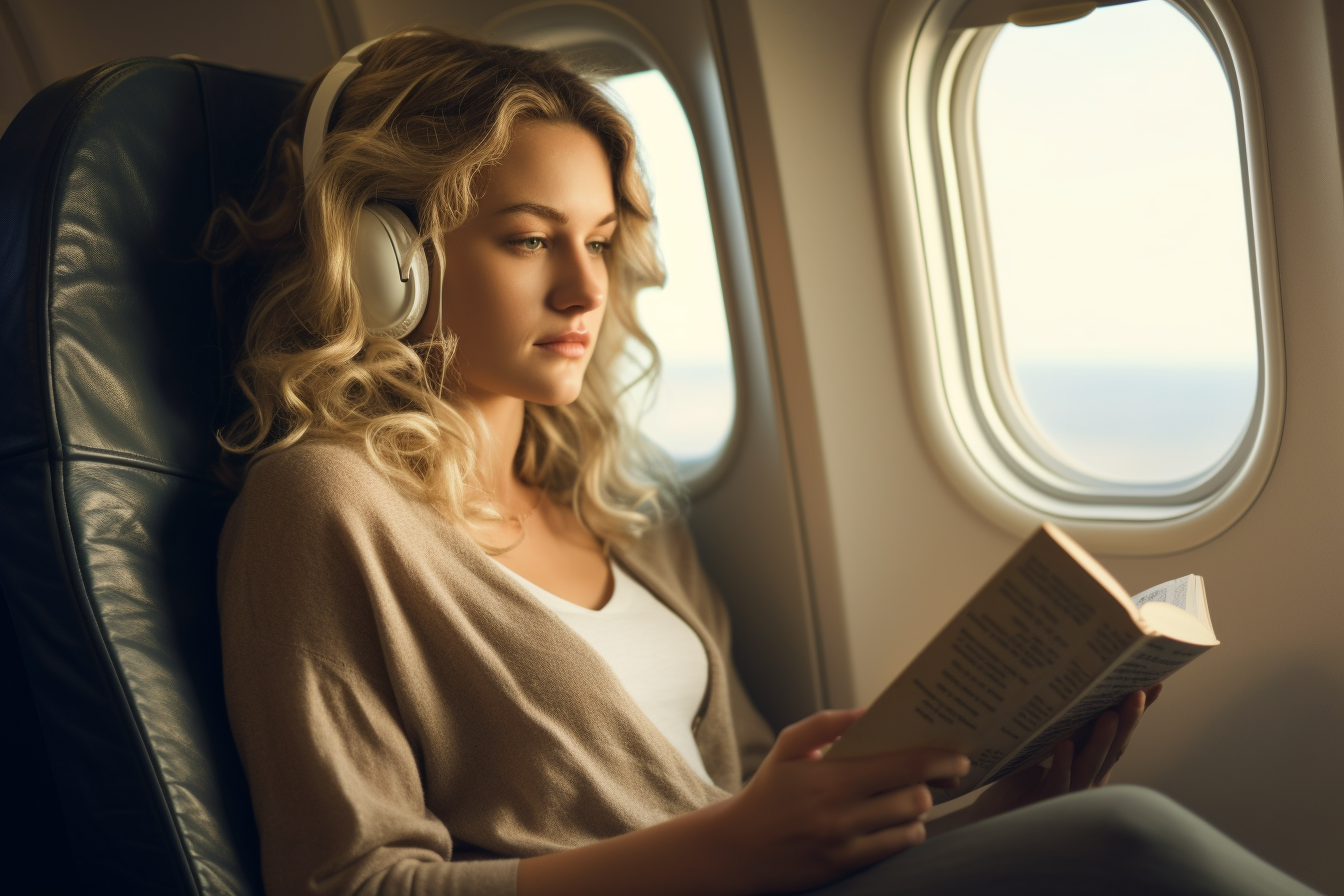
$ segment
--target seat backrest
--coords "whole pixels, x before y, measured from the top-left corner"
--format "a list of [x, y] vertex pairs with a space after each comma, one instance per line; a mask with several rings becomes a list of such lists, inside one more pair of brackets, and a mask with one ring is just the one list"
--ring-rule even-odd
[[135, 59], [110, 64], [52, 86], [29, 102], [0, 140], [0, 580], [71, 841], [71, 859], [88, 893], [260, 894], [255, 826], [223, 704], [215, 591], [215, 543], [230, 497], [211, 473], [218, 455], [213, 436], [226, 402], [231, 355], [214, 317], [209, 266], [198, 255], [204, 224], [223, 193], [245, 196], [253, 186], [271, 135], [300, 86], [289, 80], [189, 60]]

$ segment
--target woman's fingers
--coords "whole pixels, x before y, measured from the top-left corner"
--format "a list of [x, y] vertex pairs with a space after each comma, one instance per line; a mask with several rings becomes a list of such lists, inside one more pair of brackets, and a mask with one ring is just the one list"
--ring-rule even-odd
[[834, 742], [864, 713], [863, 709], [828, 710], [815, 713], [781, 731], [766, 761], [786, 761], [819, 757], [821, 749]]
[[1113, 711], [1108, 711], [1101, 714], [1094, 723], [1091, 734], [1086, 743], [1077, 754], [1070, 771], [1070, 791], [1079, 791], [1091, 788], [1098, 776], [1115, 740], [1119, 725], [1119, 714]]
[[969, 761], [964, 755], [947, 750], [928, 748], [913, 748], [892, 753], [867, 757], [831, 760], [838, 765], [837, 771], [844, 776], [849, 788], [856, 794], [875, 794], [943, 778], [957, 778], [969, 772]]
[[856, 806], [844, 821], [844, 835], [848, 837], [860, 836], [919, 820], [933, 805], [932, 796], [927, 786], [920, 784], [905, 787], [874, 796]]
[[1149, 697], [1143, 690], [1130, 695], [1121, 706], [1119, 713], [1119, 724], [1110, 749], [1097, 775], [1097, 786], [1104, 784], [1110, 773], [1127, 748], [1140, 719], [1149, 703]]
[[1161, 691], [1161, 684], [1129, 695], [1117, 710], [1107, 711], [1055, 746], [1050, 769], [1035, 765], [1019, 770], [991, 787], [975, 805], [979, 817], [989, 817], [1002, 811], [1071, 792], [1105, 785], [1115, 765], [1123, 754], [1143, 713]]

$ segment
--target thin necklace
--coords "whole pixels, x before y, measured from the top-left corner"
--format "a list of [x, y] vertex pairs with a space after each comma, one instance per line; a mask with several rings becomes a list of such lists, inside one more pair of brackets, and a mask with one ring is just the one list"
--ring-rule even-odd
[[524, 514], [509, 517], [510, 520], [516, 521], [525, 532], [524, 522], [533, 515], [539, 507], [545, 494], [543, 490], [538, 489], [538, 496], [536, 501], [532, 507]]
[[520, 529], [519, 537], [512, 543], [498, 551], [499, 554], [508, 553], [521, 545], [526, 538], [527, 534], [525, 523], [538, 509], [545, 495], [544, 490], [538, 488], [538, 497], [532, 508], [525, 513], [520, 515], [508, 517], [508, 521], [516, 521]]

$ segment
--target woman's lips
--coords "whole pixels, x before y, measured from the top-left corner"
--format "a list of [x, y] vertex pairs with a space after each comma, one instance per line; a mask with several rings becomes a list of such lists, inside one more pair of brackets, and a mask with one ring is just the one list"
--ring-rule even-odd
[[536, 347], [547, 350], [566, 358], [580, 358], [586, 353], [590, 338], [589, 332], [569, 332], [535, 343]]

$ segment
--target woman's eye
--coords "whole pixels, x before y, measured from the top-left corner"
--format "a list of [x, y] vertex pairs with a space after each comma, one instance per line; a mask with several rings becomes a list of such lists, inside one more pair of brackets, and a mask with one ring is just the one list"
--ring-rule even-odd
[[524, 238], [514, 241], [514, 244], [525, 251], [532, 252], [538, 251], [545, 246], [545, 242], [542, 238], [536, 237]]
[[594, 255], [601, 255], [607, 252], [610, 247], [610, 243], [603, 241], [593, 241], [588, 244], [589, 252]]

